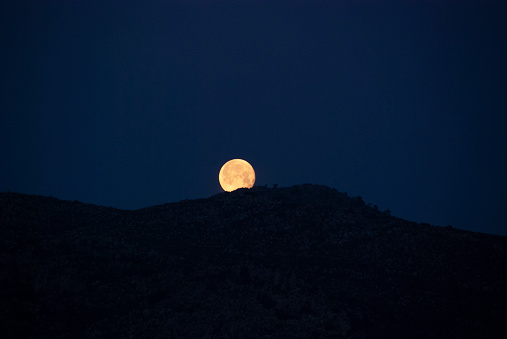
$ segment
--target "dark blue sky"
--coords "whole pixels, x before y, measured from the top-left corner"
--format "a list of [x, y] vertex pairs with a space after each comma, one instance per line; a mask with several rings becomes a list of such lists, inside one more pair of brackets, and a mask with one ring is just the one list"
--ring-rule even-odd
[[385, 2], [361, 1], [233, 1], [117, 1], [62, 1], [40, 2], [2, 1], [0, 11], [0, 190], [46, 195], [121, 208], [134, 209], [178, 200], [208, 197], [222, 191], [217, 180], [221, 165], [234, 157], [248, 160], [256, 171], [258, 185], [324, 184], [363, 199], [405, 219], [507, 236], [507, 40], [506, 7], [502, 2], [422, 1]]

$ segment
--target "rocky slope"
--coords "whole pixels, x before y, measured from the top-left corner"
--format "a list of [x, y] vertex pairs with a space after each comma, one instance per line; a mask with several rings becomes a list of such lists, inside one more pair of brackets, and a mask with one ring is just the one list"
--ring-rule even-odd
[[2, 337], [73, 338], [131, 337], [160, 338], [179, 337], [290, 338], [503, 338], [507, 332], [507, 238], [405, 221], [366, 205], [362, 200], [323, 186], [303, 185], [276, 189], [260, 187], [219, 194], [207, 199], [189, 200], [131, 211], [17, 193], [0, 193], [0, 333]]

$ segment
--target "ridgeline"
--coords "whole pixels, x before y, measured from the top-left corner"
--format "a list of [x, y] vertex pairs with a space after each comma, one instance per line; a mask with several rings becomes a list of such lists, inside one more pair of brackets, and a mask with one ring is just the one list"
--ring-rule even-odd
[[324, 186], [301, 185], [284, 188], [257, 187], [218, 194], [206, 199], [188, 200], [131, 211], [17, 193], [0, 193], [0, 335], [5, 338], [179, 338], [184, 337], [213, 338], [504, 338], [507, 332], [507, 237], [479, 233], [406, 221], [367, 205], [360, 199]]

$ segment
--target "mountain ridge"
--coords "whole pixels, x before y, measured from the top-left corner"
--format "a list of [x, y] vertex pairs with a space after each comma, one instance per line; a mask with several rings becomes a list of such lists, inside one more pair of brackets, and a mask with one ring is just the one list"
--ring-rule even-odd
[[307, 184], [283, 188], [257, 187], [222, 193], [204, 199], [186, 200], [134, 210], [127, 210], [15, 193], [0, 193], [0, 263], [4, 269], [0, 275], [3, 327], [10, 336], [69, 337], [188, 337], [331, 337], [354, 338], [394, 337], [499, 338], [506, 333], [502, 315], [507, 313], [507, 237], [479, 233], [406, 221], [367, 205], [361, 200], [325, 186]]

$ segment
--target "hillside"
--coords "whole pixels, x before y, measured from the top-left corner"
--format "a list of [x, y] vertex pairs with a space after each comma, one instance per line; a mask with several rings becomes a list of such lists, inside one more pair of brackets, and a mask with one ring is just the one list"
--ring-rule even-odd
[[507, 333], [507, 237], [470, 232], [448, 227], [439, 227], [402, 220], [367, 205], [358, 197], [354, 198], [325, 186], [301, 185], [285, 188], [258, 187], [219, 194], [206, 199], [189, 200], [130, 211], [44, 197], [13, 193], [0, 193], [0, 333], [2, 337], [71, 338], [139, 337], [148, 338], [189, 337], [272, 338], [296, 337], [303, 338], [503, 338]]

